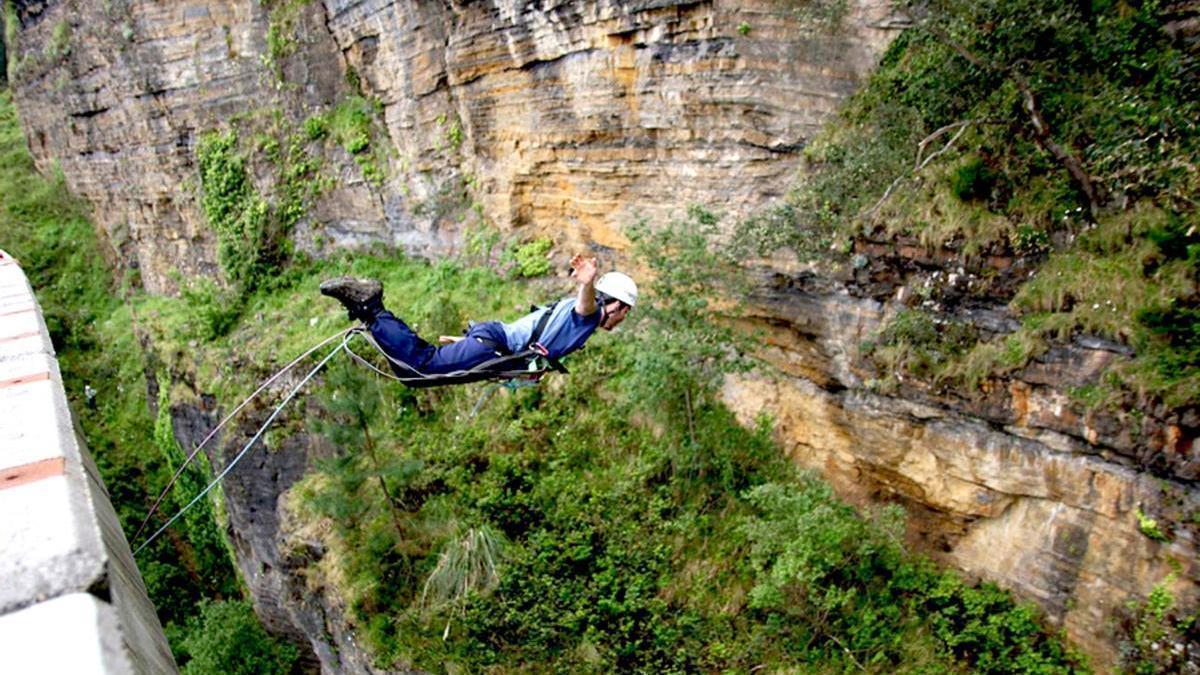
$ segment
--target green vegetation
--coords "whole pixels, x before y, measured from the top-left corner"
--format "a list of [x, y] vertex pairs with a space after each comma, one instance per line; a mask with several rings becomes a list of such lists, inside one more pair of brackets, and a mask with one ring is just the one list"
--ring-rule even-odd
[[890, 320], [873, 340], [862, 346], [862, 352], [873, 360], [881, 373], [886, 373], [888, 379], [881, 383], [886, 386], [894, 385], [896, 378], [902, 378], [905, 373], [924, 380], [937, 380], [945, 376], [950, 366], [978, 341], [977, 331], [969, 324], [942, 320], [936, 316], [920, 310], [903, 310]]
[[548, 254], [553, 244], [552, 240], [547, 237], [541, 237], [516, 247], [514, 252], [517, 275], [521, 277], [532, 277], [543, 276], [550, 273], [552, 269]]
[[[744, 223], [740, 242], [767, 251], [786, 245], [808, 258], [836, 258], [857, 238], [908, 240], [950, 253], [984, 280], [972, 292], [982, 300], [1009, 299], [1024, 325], [1018, 333], [966, 349], [956, 340], [936, 356], [889, 360], [915, 366], [913, 377], [950, 377], [966, 387], [1021, 367], [1050, 344], [1083, 333], [1112, 338], [1134, 347], [1135, 356], [1101, 387], [1137, 392], [1173, 407], [1194, 403], [1200, 396], [1200, 340], [1193, 329], [1200, 311], [1200, 222], [1194, 197], [1200, 190], [1197, 78], [1194, 55], [1164, 30], [1169, 10], [1158, 2], [941, 1], [903, 6], [915, 23], [890, 46], [877, 72], [831, 126], [805, 149], [809, 169], [787, 203]], [[1006, 270], [990, 267], [989, 255], [1023, 257], [1021, 264]], [[1008, 283], [1013, 270], [1033, 268], [1037, 275], [1021, 284]], [[928, 369], [929, 357], [944, 365]]]
[[464, 139], [464, 132], [460, 121], [457, 116], [449, 119], [446, 114], [441, 114], [436, 120], [439, 127], [444, 127], [443, 139], [450, 150], [457, 151], [461, 146]]
[[[185, 528], [181, 528], [190, 542], [196, 570], [204, 577], [205, 586], [216, 591], [217, 597], [231, 597], [238, 593], [236, 578], [229, 552], [221, 535], [211, 501], [201, 500], [183, 515]], [[165, 368], [157, 374], [155, 381], [158, 387], [157, 410], [153, 431], [153, 441], [169, 472], [173, 475], [188, 457], [175, 438], [171, 413], [170, 374]], [[176, 511], [190, 503], [205, 487], [211, 472], [207, 458], [201, 452], [180, 476], [171, 496]]]
[[217, 673], [228, 673], [232, 675], [260, 675], [266, 673], [289, 673], [299, 656], [297, 649], [291, 645], [278, 643], [269, 637], [259, 623], [249, 603], [244, 601], [226, 601], [220, 602], [204, 601], [189, 627], [188, 635], [183, 641], [183, 650], [188, 659], [182, 670], [183, 675], [211, 675]]
[[51, 37], [43, 49], [44, 55], [53, 59], [59, 59], [64, 58], [70, 54], [70, 42], [72, 31], [69, 23], [65, 20], [56, 24], [52, 30]]
[[1178, 607], [1170, 587], [1174, 581], [1174, 575], [1170, 575], [1155, 586], [1144, 602], [1130, 602], [1121, 628], [1127, 639], [1121, 642], [1122, 665], [1125, 671], [1139, 675], [1156, 675], [1183, 672], [1189, 662], [1187, 650], [1194, 647], [1200, 635], [1200, 613], [1186, 614]]
[[18, 61], [16, 54], [20, 29], [20, 24], [13, 0], [5, 0], [2, 7], [4, 27], [4, 37], [3, 44], [0, 48], [0, 63], [3, 67], [3, 86], [7, 87], [8, 83], [16, 78], [16, 71], [18, 67]]
[[312, 0], [259, 0], [268, 12], [267, 51], [263, 56], [263, 62], [274, 75], [278, 83], [282, 83], [284, 79], [282, 68], [283, 61], [294, 53], [299, 46], [295, 36], [297, 22], [302, 8], [309, 4]]
[[[196, 159], [200, 174], [199, 204], [208, 223], [218, 235], [218, 262], [232, 286], [231, 292], [225, 292], [203, 279], [181, 282], [182, 292], [197, 308], [209, 328], [208, 335], [214, 337], [229, 329], [236, 314], [231, 308], [237, 299], [245, 296], [263, 284], [273, 283], [284, 264], [292, 254], [288, 234], [320, 194], [332, 185], [333, 179], [322, 174], [322, 161], [307, 150], [307, 142], [313, 131], [313, 124], [305, 124], [302, 130], [292, 130], [281, 114], [234, 118], [231, 128], [202, 133], [197, 144]], [[272, 177], [273, 193], [265, 195], [258, 192], [253, 177], [264, 175]]]
[[1170, 537], [1163, 530], [1156, 519], [1146, 515], [1139, 507], [1135, 511], [1135, 515], [1138, 521], [1138, 529], [1142, 534], [1155, 541], [1164, 542], [1170, 541]]
[[[0, 246], [18, 259], [37, 293], [55, 348], [72, 408], [107, 487], [125, 533], [133, 534], [168, 479], [182, 452], [169, 433], [170, 421], [166, 415], [172, 379], [140, 345], [132, 326], [141, 325], [144, 300], [113, 280], [83, 204], [71, 197], [60, 174], [45, 179], [36, 172], [21, 134], [8, 91], [0, 91], [0, 190], [6, 196], [0, 206]], [[192, 517], [181, 536], [163, 536], [139, 555], [138, 564], [180, 664], [187, 662], [186, 642], [204, 639], [194, 634], [201, 599], [235, 597], [241, 593], [215, 523]], [[183, 487], [172, 495], [150, 527], [155, 530], [194, 491], [199, 475], [185, 474]], [[156, 373], [161, 417], [152, 416], [148, 403], [146, 372]], [[85, 405], [84, 385], [97, 389], [94, 405]], [[258, 652], [277, 648], [263, 641]], [[228, 664], [212, 673], [235, 668], [237, 663]], [[237, 633], [232, 625], [223, 635], [231, 637]]]
[[352, 96], [345, 99], [328, 112], [310, 117], [302, 124], [308, 140], [320, 140], [328, 137], [353, 156], [363, 172], [364, 179], [377, 187], [385, 180], [386, 154], [382, 144], [372, 142], [373, 137], [383, 133], [375, 121], [380, 111], [378, 104], [360, 96]]
[[245, 159], [238, 154], [238, 137], [234, 130], [211, 132], [202, 136], [197, 145], [197, 159], [201, 176], [201, 206], [207, 220], [218, 236], [218, 260], [229, 279], [243, 292], [251, 291], [279, 262], [277, 232], [272, 232], [269, 205], [254, 189], [247, 171]]

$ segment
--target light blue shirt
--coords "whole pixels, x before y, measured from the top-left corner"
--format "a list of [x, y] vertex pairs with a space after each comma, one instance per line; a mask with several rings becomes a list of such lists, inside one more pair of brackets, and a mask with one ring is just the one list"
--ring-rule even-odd
[[[558, 301], [550, 308], [551, 316], [538, 341], [546, 348], [551, 358], [558, 359], [580, 348], [599, 325], [602, 311], [599, 307], [591, 315], [583, 316], [574, 311], [576, 300], [573, 296]], [[545, 309], [538, 309], [511, 323], [502, 324], [509, 350], [515, 353], [524, 349]]]

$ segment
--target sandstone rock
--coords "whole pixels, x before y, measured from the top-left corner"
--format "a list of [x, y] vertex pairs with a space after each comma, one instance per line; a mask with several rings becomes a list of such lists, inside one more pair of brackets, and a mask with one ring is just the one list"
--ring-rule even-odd
[[[195, 142], [204, 131], [238, 125], [257, 131], [248, 114], [280, 114], [292, 127], [353, 92], [343, 76], [352, 72], [365, 95], [379, 101], [390, 147], [389, 178], [378, 188], [363, 185], [350, 158], [333, 153], [324, 159], [340, 187], [323, 195], [296, 236], [303, 248], [319, 254], [318, 235], [338, 247], [385, 241], [428, 256], [451, 251], [473, 200], [494, 225], [529, 237], [546, 233], [564, 247], [625, 248], [622, 227], [641, 216], [663, 220], [692, 202], [718, 205], [729, 214], [742, 214], [785, 194], [805, 143], [869, 70], [895, 29], [887, 23], [889, 5], [879, 0], [851, 1], [839, 31], [815, 30], [788, 7], [768, 0], [748, 3], [639, 2], [429, 3], [395, 0], [306, 2], [289, 28], [290, 54], [275, 56], [266, 37], [272, 20], [262, 3], [240, 0], [159, 3], [139, 0], [104, 3], [68, 0], [48, 5], [20, 1], [21, 30], [12, 58], [20, 63], [13, 84], [22, 121], [40, 169], [59, 161], [71, 189], [87, 199], [123, 266], [137, 267], [147, 288], [158, 293], [176, 289], [169, 272], [211, 275], [216, 269], [215, 239], [196, 204]], [[70, 26], [69, 53], [47, 57], [42, 50], [60, 25]]]
[[[1194, 487], [1194, 428], [1188, 431], [1146, 416], [1139, 436], [1128, 435], [1128, 413], [1091, 412], [1084, 416], [1063, 390], [1094, 379], [1119, 356], [1103, 344], [1079, 344], [1054, 351], [1013, 378], [994, 384], [982, 400], [962, 399], [915, 388], [903, 389], [904, 399], [865, 391], [856, 347], [876, 330], [890, 309], [870, 299], [856, 299], [834, 287], [809, 284], [764, 293], [756, 313], [767, 326], [767, 346], [761, 354], [779, 371], [727, 378], [722, 397], [747, 425], [766, 411], [776, 422], [777, 436], [795, 460], [830, 479], [839, 493], [855, 502], [896, 501], [908, 509], [910, 544], [980, 578], [994, 580], [1041, 606], [1105, 670], [1117, 662], [1116, 615], [1130, 599], [1144, 598], [1154, 586], [1175, 572], [1174, 590], [1186, 607], [1200, 602], [1197, 528], [1190, 521], [1200, 510], [1200, 493]], [[1177, 524], [1169, 542], [1156, 542], [1139, 531], [1138, 507]], [[1162, 460], [1159, 447], [1180, 448]]]

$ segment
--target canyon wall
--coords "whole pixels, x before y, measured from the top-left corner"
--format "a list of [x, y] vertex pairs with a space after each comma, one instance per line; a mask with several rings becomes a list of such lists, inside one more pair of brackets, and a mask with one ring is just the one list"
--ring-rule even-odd
[[[760, 269], [746, 321], [762, 333], [767, 368], [750, 375], [727, 378], [722, 396], [745, 424], [766, 413], [776, 421], [777, 437], [795, 461], [830, 480], [841, 495], [859, 504], [900, 503], [909, 513], [909, 544], [975, 577], [993, 581], [1038, 604], [1104, 671], [1118, 659], [1117, 626], [1130, 598], [1144, 597], [1155, 583], [1165, 583], [1189, 607], [1200, 601], [1200, 494], [1195, 483], [1200, 467], [1196, 411], [1151, 413], [1093, 410], [1069, 396], [1070, 389], [1092, 383], [1129, 353], [1126, 346], [1086, 337], [1053, 349], [1014, 374], [989, 380], [975, 393], [940, 390], [918, 380], [880, 387], [879, 374], [861, 353], [888, 318], [906, 307], [901, 299], [932, 272], [901, 274], [877, 260], [870, 268], [842, 271], [837, 280], [786, 262]], [[953, 318], [999, 334], [1014, 329], [1004, 311], [963, 309]], [[1167, 541], [1157, 540], [1143, 530], [1141, 517], [1154, 519]]]
[[[452, 250], [475, 210], [500, 229], [526, 237], [547, 234], [562, 246], [623, 247], [622, 225], [641, 217], [662, 217], [690, 201], [720, 204], [731, 214], [743, 213], [786, 192], [807, 140], [869, 70], [892, 33], [885, 1], [851, 1], [833, 29], [801, 12], [801, 2], [410, 2], [383, 0], [260, 3], [247, 1], [179, 2], [61, 0], [15, 3], [19, 26], [9, 69], [21, 118], [40, 169], [62, 168], [70, 188], [90, 201], [110, 245], [152, 292], [174, 291], [173, 270], [188, 275], [216, 273], [216, 242], [197, 205], [196, 141], [205, 131], [233, 128], [252, 134], [302, 122], [359, 92], [375, 103], [386, 137], [386, 177], [376, 186], [344, 150], [312, 142], [308, 150], [323, 157], [334, 183], [313, 203], [293, 234], [302, 248], [362, 246], [382, 241], [430, 256]], [[273, 176], [262, 171], [255, 180], [268, 193]]]
[[[311, 254], [384, 242], [428, 257], [454, 252], [478, 218], [515, 237], [550, 236], [562, 251], [587, 246], [603, 254], [626, 246], [621, 227], [639, 218], [665, 219], [692, 201], [716, 206], [732, 220], [774, 201], [792, 185], [806, 142], [863, 79], [899, 26], [882, 0], [851, 0], [840, 14], [822, 13], [838, 3], [633, 1], [575, 2], [404, 2], [397, 0], [328, 0], [324, 2], [27, 0], [14, 3], [17, 29], [8, 51], [12, 86], [32, 151], [44, 171], [61, 168], [71, 189], [88, 200], [116, 261], [152, 292], [173, 292], [186, 277], [218, 274], [217, 242], [199, 206], [196, 142], [207, 131], [235, 129], [245, 136], [296, 132], [304, 122], [359, 94], [374, 105], [383, 172], [374, 179], [346, 147], [302, 137], [330, 180], [293, 228], [295, 245]], [[875, 387], [859, 346], [900, 303], [893, 296], [912, 280], [902, 275], [869, 288], [861, 277], [885, 263], [866, 250], [874, 267], [830, 277], [781, 260], [769, 262], [748, 305], [776, 371], [728, 381], [725, 398], [745, 419], [769, 411], [787, 450], [858, 502], [899, 501], [910, 510], [913, 544], [975, 575], [992, 579], [1037, 602], [1103, 665], [1115, 659], [1114, 617], [1128, 597], [1141, 597], [1173, 571], [1180, 598], [1196, 601], [1197, 421], [1195, 411], [1138, 418], [1086, 413], [1066, 393], [1124, 356], [1121, 346], [1085, 340], [1056, 351], [974, 396], [962, 397], [907, 383], [886, 392]], [[272, 630], [312, 644], [325, 669], [365, 672], [371, 667], [311, 568], [321, 553], [275, 503], [319, 451], [298, 440], [232, 475], [226, 489], [231, 536], [260, 613]], [[1002, 307], [962, 316], [997, 334], [1012, 329]], [[1139, 531], [1138, 510], [1176, 525], [1165, 543]], [[279, 177], [270, 166], [254, 165], [253, 183], [271, 200]], [[176, 433], [203, 422], [216, 411], [179, 411]], [[232, 439], [212, 457], [215, 465], [241, 446]]]

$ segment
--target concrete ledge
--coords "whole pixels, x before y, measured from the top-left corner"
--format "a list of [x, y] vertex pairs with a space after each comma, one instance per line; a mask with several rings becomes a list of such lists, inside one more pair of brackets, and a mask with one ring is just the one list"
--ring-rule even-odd
[[120, 674], [136, 672], [121, 643], [118, 617], [115, 609], [91, 595], [79, 593], [56, 598], [17, 612], [0, 617], [0, 652], [5, 673], [22, 673]]
[[174, 673], [177, 669], [158, 620], [101, 479], [74, 424], [53, 347], [33, 292], [18, 264], [0, 250], [0, 417], [0, 615], [0, 672], [91, 673]]
[[79, 489], [78, 480], [65, 475], [58, 475], [0, 491], [0, 551], [4, 551], [0, 561], [0, 612], [9, 612], [66, 593], [89, 590], [105, 583], [107, 558], [100, 541], [99, 532], [91, 515], [88, 492]]

